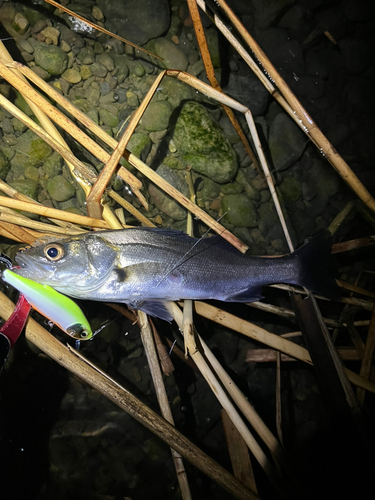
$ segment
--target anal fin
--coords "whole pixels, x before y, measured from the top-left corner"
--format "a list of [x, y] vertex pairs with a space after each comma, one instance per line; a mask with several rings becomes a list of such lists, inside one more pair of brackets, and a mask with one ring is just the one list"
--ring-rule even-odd
[[138, 309], [153, 317], [157, 317], [166, 321], [170, 322], [174, 319], [171, 314], [166, 307], [165, 302], [157, 300], [144, 301], [135, 301], [127, 303], [131, 308]]
[[222, 300], [229, 302], [251, 302], [258, 301], [264, 298], [262, 294], [262, 287], [251, 287], [253, 288], [249, 288], [242, 290], [235, 294], [227, 297]]

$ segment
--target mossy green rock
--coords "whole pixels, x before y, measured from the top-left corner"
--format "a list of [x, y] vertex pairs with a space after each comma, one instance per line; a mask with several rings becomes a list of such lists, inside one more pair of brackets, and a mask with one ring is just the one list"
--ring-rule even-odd
[[107, 110], [105, 109], [99, 109], [99, 114], [100, 118], [104, 125], [105, 125], [112, 128], [116, 127], [119, 123], [119, 121], [118, 117]]
[[158, 101], [154, 102], [151, 102], [147, 108], [139, 124], [146, 130], [150, 132], [154, 132], [164, 130], [168, 127], [170, 117], [172, 110], [171, 105], [166, 101]]
[[237, 194], [241, 193], [244, 189], [238, 182], [230, 182], [232, 183], [223, 184], [221, 187], [221, 192], [224, 194]]
[[12, 182], [9, 183], [9, 185], [21, 193], [35, 200], [37, 199], [37, 191], [38, 185], [37, 181], [30, 179], [24, 179], [20, 180], [16, 180]]
[[[127, 148], [128, 150], [143, 161], [145, 161], [150, 151], [152, 146], [152, 142], [148, 135], [141, 133], [134, 133], [130, 139]], [[120, 163], [131, 171], [133, 171], [134, 167], [130, 165], [127, 161], [124, 160]]]
[[177, 147], [186, 166], [191, 166], [193, 170], [206, 176], [218, 183], [222, 184], [230, 182], [236, 175], [238, 168], [235, 151], [223, 133], [222, 130], [207, 109], [199, 103], [193, 102], [189, 102], [184, 105], [176, 122], [173, 139]]
[[296, 202], [301, 196], [302, 192], [302, 188], [298, 180], [293, 177], [284, 177], [283, 181], [279, 187], [279, 190], [281, 194], [282, 200], [286, 206], [289, 206]]
[[35, 49], [34, 55], [36, 64], [53, 76], [58, 76], [62, 74], [67, 69], [68, 61], [68, 55], [60, 48], [54, 45], [40, 44]]
[[0, 150], [0, 179], [4, 181], [11, 167], [11, 165], [6, 155]]
[[40, 138], [30, 130], [29, 130], [18, 138], [18, 142], [15, 148], [17, 152], [11, 161], [12, 166], [12, 170], [16, 173], [15, 176], [16, 177], [22, 174], [23, 169], [30, 166], [37, 166], [45, 161], [50, 155], [52, 151], [51, 147], [48, 145]]
[[43, 165], [43, 173], [46, 179], [53, 177], [61, 173], [62, 165], [62, 157], [57, 152], [53, 152], [46, 160]]
[[174, 69], [184, 71], [188, 68], [188, 59], [186, 55], [176, 44], [165, 38], [158, 38], [152, 42], [153, 49], [157, 55], [164, 60], [160, 63], [167, 69]]
[[244, 194], [240, 193], [241, 194], [235, 194], [225, 195], [222, 200], [222, 209], [223, 213], [228, 212], [225, 216], [225, 219], [229, 222], [239, 227], [258, 227], [258, 213], [252, 201]]
[[57, 175], [49, 180], [47, 184], [47, 190], [53, 200], [60, 202], [66, 201], [67, 200], [74, 196], [75, 192], [74, 186], [62, 175]]

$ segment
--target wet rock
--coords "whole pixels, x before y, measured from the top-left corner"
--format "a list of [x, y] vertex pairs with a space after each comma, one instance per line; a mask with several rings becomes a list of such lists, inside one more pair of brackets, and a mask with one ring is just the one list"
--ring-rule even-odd
[[119, 34], [126, 34], [127, 38], [138, 44], [144, 44], [149, 40], [160, 36], [168, 29], [170, 21], [170, 9], [168, 0], [157, 0], [150, 2], [147, 0], [138, 0], [136, 3], [131, 0], [98, 0], [97, 5], [104, 15], [106, 19], [106, 26], [109, 30]]
[[237, 194], [241, 193], [244, 189], [242, 185], [237, 182], [233, 182], [221, 185], [221, 192], [224, 194]]
[[356, 39], [349, 38], [345, 38], [339, 41], [339, 45], [344, 63], [348, 73], [354, 74], [358, 74], [364, 72], [372, 64], [373, 58], [373, 53], [365, 41]]
[[37, 199], [37, 195], [38, 185], [37, 181], [29, 179], [20, 179], [22, 180], [17, 180], [10, 182], [9, 181], [9, 185], [21, 193], [35, 200]]
[[161, 61], [162, 66], [168, 69], [177, 69], [183, 71], [187, 70], [188, 64], [188, 60], [186, 54], [175, 44], [169, 40], [165, 38], [158, 38], [152, 42], [151, 46], [154, 50], [157, 55], [163, 59], [162, 63]]
[[228, 83], [224, 88], [225, 93], [249, 108], [255, 117], [264, 113], [267, 107], [269, 100], [269, 94], [263, 85], [253, 73], [249, 71], [246, 75], [241, 75], [232, 73], [230, 74]]
[[146, 130], [150, 132], [165, 130], [168, 126], [170, 117], [172, 110], [171, 105], [166, 101], [158, 101], [154, 102], [151, 102], [147, 108], [139, 124]]
[[100, 119], [103, 123], [105, 125], [111, 128], [114, 128], [118, 126], [119, 122], [119, 121], [118, 117], [109, 111], [105, 109], [99, 109], [99, 113]]
[[212, 200], [218, 197], [220, 190], [221, 186], [212, 180], [208, 178], [203, 178], [203, 185], [197, 193], [197, 201], [198, 205], [202, 207], [204, 206], [204, 202], [208, 200]]
[[82, 78], [81, 74], [79, 72], [74, 69], [68, 69], [62, 74], [62, 78], [64, 78], [68, 83], [75, 84], [80, 82]]
[[58, 45], [60, 33], [56, 28], [50, 27], [46, 27], [45, 29], [40, 32], [45, 36], [46, 40], [45, 40], [47, 44], [49, 44]]
[[151, 150], [152, 143], [148, 135], [141, 133], [136, 132], [132, 136], [129, 141], [127, 148], [128, 150], [143, 161], [145, 161]]
[[73, 185], [62, 175], [57, 175], [49, 180], [47, 184], [47, 190], [52, 199], [56, 201], [61, 202], [66, 201], [73, 197], [75, 193], [75, 189]]
[[269, 138], [269, 147], [275, 170], [285, 170], [295, 163], [300, 158], [306, 146], [307, 139], [303, 133], [290, 117], [283, 113], [279, 113], [275, 118], [271, 124]]
[[93, 62], [95, 63], [91, 64], [88, 66], [90, 70], [93, 75], [99, 78], [105, 78], [108, 72], [107, 68], [105, 66], [98, 62]]
[[34, 54], [35, 58], [35, 62], [43, 69], [53, 76], [58, 76], [62, 74], [66, 69], [68, 64], [68, 57], [66, 53], [60, 48], [56, 46], [52, 45], [41, 44], [36, 46]]
[[254, 8], [255, 20], [256, 23], [259, 28], [263, 29], [271, 25], [279, 16], [282, 11], [286, 9], [289, 5], [293, 4], [293, 0], [280, 0], [276, 1], [272, 0], [252, 0], [252, 4]]
[[12, 168], [16, 167], [23, 169], [29, 166], [36, 166], [41, 163], [51, 154], [52, 150], [47, 144], [30, 130], [29, 130], [18, 138], [16, 155], [12, 158]]
[[[175, 220], [184, 220], [188, 214], [185, 208], [184, 208], [171, 197], [155, 185], [152, 183], [149, 187], [149, 192], [153, 202], [158, 209]], [[156, 171], [157, 173], [173, 186], [185, 195], [188, 196], [188, 187], [185, 180], [175, 171], [164, 165], [160, 165]]]
[[38, 169], [35, 167], [30, 166], [25, 168], [24, 174], [26, 178], [31, 180], [38, 181], [39, 179], [39, 169]]
[[0, 178], [1, 180], [5, 180], [8, 173], [11, 167], [10, 161], [0, 148]]
[[239, 194], [225, 195], [222, 200], [222, 212], [227, 214], [224, 217], [227, 221], [239, 227], [256, 227], [258, 224], [258, 214], [253, 202], [245, 194], [241, 193]]
[[247, 173], [247, 169], [245, 169], [241, 168], [241, 170], [240, 168], [236, 177], [236, 182], [241, 185], [244, 189], [248, 198], [254, 201], [259, 201], [260, 199], [260, 192], [256, 189], [253, 186], [251, 182], [251, 178]]
[[269, 201], [269, 202], [261, 204], [258, 209], [259, 217], [262, 222], [265, 223], [268, 228], [273, 228], [271, 227], [276, 226], [279, 224], [279, 220], [277, 214], [274, 204], [272, 200]]
[[283, 202], [287, 207], [293, 205], [300, 197], [302, 193], [302, 189], [299, 181], [293, 177], [289, 176], [288, 177], [284, 177], [283, 181], [279, 187], [279, 191], [281, 195], [281, 198]]
[[231, 145], [227, 139], [223, 134], [222, 130], [205, 107], [198, 103], [194, 102], [188, 102], [183, 107], [177, 120], [173, 136], [173, 139], [181, 155], [182, 160], [194, 170], [210, 178], [218, 183], [227, 183], [231, 181], [236, 174], [238, 167], [235, 153]]
[[329, 164], [317, 158], [313, 162], [309, 172], [309, 176], [308, 183], [310, 186], [314, 186], [317, 194], [310, 202], [308, 210], [310, 216], [315, 217], [322, 214], [330, 199], [332, 197], [340, 190], [340, 179], [338, 175]]
[[113, 71], [115, 67], [114, 64], [114, 62], [109, 53], [103, 52], [103, 53], [97, 56], [96, 60], [100, 63], [107, 68], [108, 71]]
[[18, 45], [21, 49], [22, 50], [30, 54], [32, 54], [34, 51], [34, 47], [26, 40], [21, 38], [18, 43]]
[[173, 108], [179, 106], [182, 101], [186, 101], [192, 99], [193, 96], [193, 92], [191, 87], [176, 79], [172, 77], [164, 77], [162, 83], [162, 87], [161, 92], [165, 93], [169, 101]]
[[[137, 95], [133, 92], [132, 91], [128, 91], [127, 93], [126, 91], [126, 97], [128, 105], [132, 108], [137, 108], [139, 105], [139, 99]], [[150, 116], [151, 120], [153, 120], [153, 116], [151, 114]]]
[[76, 57], [83, 64], [88, 65], [92, 64], [95, 60], [95, 56], [93, 52], [93, 51], [86, 47], [83, 47], [79, 52]]

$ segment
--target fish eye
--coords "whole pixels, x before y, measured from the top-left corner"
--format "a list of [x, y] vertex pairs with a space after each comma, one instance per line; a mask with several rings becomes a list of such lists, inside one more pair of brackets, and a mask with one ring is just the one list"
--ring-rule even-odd
[[56, 243], [53, 243], [46, 245], [43, 250], [44, 254], [47, 258], [48, 259], [52, 261], [57, 261], [61, 259], [64, 255], [65, 254], [64, 247], [60, 244]]
[[81, 333], [80, 331], [80, 337], [81, 339], [85, 339], [89, 336], [89, 332], [85, 330], [84, 329]]

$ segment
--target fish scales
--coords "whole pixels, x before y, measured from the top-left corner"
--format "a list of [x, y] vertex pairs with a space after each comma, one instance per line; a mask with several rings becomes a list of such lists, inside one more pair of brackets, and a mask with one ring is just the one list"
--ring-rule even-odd
[[163, 308], [162, 301], [186, 299], [214, 299], [224, 301], [249, 302], [261, 299], [261, 286], [276, 283], [289, 283], [305, 286], [330, 298], [337, 298], [340, 292], [330, 272], [330, 238], [326, 231], [319, 234], [294, 253], [275, 258], [244, 255], [219, 236], [200, 239], [192, 238], [178, 231], [149, 228], [133, 228], [129, 229], [89, 233], [34, 246], [17, 254], [16, 261], [21, 267], [15, 271], [23, 276], [53, 287], [57, 290], [73, 297], [102, 301], [123, 302], [165, 319], [170, 319], [170, 314]]

